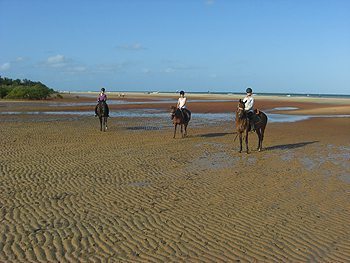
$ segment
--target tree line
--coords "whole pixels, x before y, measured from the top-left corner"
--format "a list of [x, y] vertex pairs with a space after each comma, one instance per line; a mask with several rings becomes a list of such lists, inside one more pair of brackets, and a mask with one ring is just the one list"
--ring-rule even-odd
[[26, 79], [21, 80], [16, 78], [15, 80], [8, 78], [4, 77], [4, 78], [0, 76], [0, 98], [11, 99], [30, 99], [34, 100], [43, 99], [47, 99], [51, 95], [57, 93], [57, 92], [40, 82], [36, 82]]

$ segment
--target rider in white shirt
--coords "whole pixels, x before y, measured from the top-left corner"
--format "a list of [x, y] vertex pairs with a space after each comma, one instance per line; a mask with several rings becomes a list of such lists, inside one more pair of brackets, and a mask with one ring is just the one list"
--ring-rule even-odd
[[177, 104], [177, 108], [180, 109], [180, 110], [184, 118], [185, 116], [185, 114], [188, 118], [187, 114], [188, 115], [186, 111], [186, 106], [187, 98], [185, 97], [185, 93], [184, 91], [180, 91], [180, 98], [178, 100]]
[[245, 101], [245, 110], [247, 113], [249, 120], [250, 120], [251, 130], [254, 131], [255, 129], [253, 118], [254, 114], [254, 99], [252, 95], [253, 92], [251, 88], [247, 88], [246, 91], [247, 95], [246, 96], [243, 100], [244, 103]]
[[184, 91], [180, 91], [180, 98], [178, 99], [177, 108], [181, 109], [186, 108], [186, 102], [187, 100], [185, 96], [184, 98], [184, 93], [185, 95]]

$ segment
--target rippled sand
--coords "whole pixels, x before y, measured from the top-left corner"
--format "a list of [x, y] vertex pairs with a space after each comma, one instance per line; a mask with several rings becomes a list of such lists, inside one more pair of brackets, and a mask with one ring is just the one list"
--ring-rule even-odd
[[170, 125], [160, 129], [153, 129], [155, 119], [142, 119], [110, 118], [108, 131], [102, 134], [98, 129], [98, 121], [95, 117], [0, 115], [0, 262], [18, 261], [65, 262], [85, 261], [178, 262], [230, 262], [234, 261], [289, 262], [347, 262], [350, 257], [350, 165], [349, 118], [325, 119], [318, 118], [296, 123], [275, 123], [267, 125], [265, 149], [262, 153], [254, 151], [257, 144], [256, 135], [251, 133], [250, 142], [251, 154], [238, 154], [238, 141], [234, 142], [233, 123], [226, 122], [220, 126], [189, 126], [189, 137], [184, 139], [172, 139], [172, 129]]

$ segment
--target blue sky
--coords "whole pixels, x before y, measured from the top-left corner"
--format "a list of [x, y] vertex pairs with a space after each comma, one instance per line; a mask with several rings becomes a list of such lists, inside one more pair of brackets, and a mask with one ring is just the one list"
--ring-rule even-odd
[[98, 90], [104, 86], [107, 90], [172, 91], [183, 89], [187, 91], [206, 91], [243, 92], [248, 85], [257, 93], [264, 92], [350, 94], [350, 1], [276, 0], [257, 1], [249, 0], [150, 0], [80, 1], [0, 0], [0, 76], [39, 81], [57, 90]]

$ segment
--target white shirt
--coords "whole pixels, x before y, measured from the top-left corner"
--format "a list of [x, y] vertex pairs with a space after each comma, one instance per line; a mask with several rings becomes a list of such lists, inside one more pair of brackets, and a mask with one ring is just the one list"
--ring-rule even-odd
[[186, 105], [186, 97], [180, 97], [178, 100], [178, 107], [179, 109], [186, 108], [185, 103]]
[[246, 96], [243, 100], [244, 103], [245, 101], [245, 110], [248, 111], [254, 111], [254, 98], [251, 96]]

